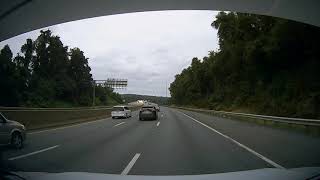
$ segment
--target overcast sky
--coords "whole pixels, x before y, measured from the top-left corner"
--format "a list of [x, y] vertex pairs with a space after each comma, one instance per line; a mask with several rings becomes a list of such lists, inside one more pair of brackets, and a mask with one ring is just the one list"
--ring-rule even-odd
[[[79, 47], [89, 59], [89, 64], [91, 68], [94, 79], [120, 78], [124, 78], [128, 79], [128, 86], [126, 90], [117, 91], [123, 93], [131, 93], [162, 96], [166, 96], [166, 81], [168, 85], [174, 80], [174, 76], [190, 65], [192, 57], [197, 57], [201, 58], [207, 55], [209, 51], [218, 49], [217, 31], [210, 26], [217, 13], [213, 11], [163, 11], [161, 12], [147, 12], [116, 15], [93, 18], [65, 23], [45, 28], [52, 30], [54, 35], [60, 36], [63, 43], [70, 47]], [[8, 43], [14, 54], [18, 53], [21, 46], [27, 38], [36, 39], [40, 30], [30, 32], [20, 35], [7, 40], [0, 43], [0, 49]]]

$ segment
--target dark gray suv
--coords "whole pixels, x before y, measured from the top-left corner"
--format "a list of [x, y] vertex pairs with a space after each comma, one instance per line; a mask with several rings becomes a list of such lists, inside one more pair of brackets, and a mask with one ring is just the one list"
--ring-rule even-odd
[[23, 147], [23, 144], [26, 139], [26, 130], [24, 125], [20, 123], [15, 121], [9, 120], [0, 112], [0, 144], [11, 144], [13, 147], [18, 148], [18, 149]]
[[145, 120], [157, 120], [158, 118], [158, 114], [156, 109], [155, 106], [150, 105], [147, 105], [143, 106], [140, 110], [139, 115], [139, 119], [140, 121]]

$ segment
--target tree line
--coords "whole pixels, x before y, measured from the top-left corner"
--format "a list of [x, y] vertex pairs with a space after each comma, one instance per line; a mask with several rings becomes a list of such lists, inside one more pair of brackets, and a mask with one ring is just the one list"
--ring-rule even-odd
[[320, 55], [319, 51], [320, 33], [320, 29], [314, 26], [292, 21], [268, 16], [239, 13], [229, 12], [231, 13], [220, 12], [210, 26], [218, 30], [219, 44], [219, 50], [209, 52], [208, 56], [204, 57], [200, 59], [196, 57], [192, 59], [191, 65], [176, 76], [174, 81], [170, 86], [171, 97], [171, 102], [175, 104], [199, 107], [219, 110], [236, 111], [294, 117], [320, 118]]
[[[1, 85], [0, 92], [0, 106], [15, 106], [38, 107], [61, 107], [88, 106], [92, 104], [93, 98], [93, 80], [90, 67], [88, 63], [88, 59], [79, 48], [70, 48], [62, 43], [59, 36], [53, 35], [49, 29], [45, 31], [41, 31], [36, 40], [29, 39], [22, 45], [19, 53], [14, 57], [10, 48], [7, 44], [0, 50], [0, 81]], [[122, 103], [121, 96], [106, 86], [96, 85], [96, 105], [107, 105], [111, 103]]]

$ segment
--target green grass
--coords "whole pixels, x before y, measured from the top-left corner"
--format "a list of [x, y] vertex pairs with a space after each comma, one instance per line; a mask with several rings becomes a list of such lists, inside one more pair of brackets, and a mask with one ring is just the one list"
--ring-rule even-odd
[[90, 109], [66, 110], [28, 110], [0, 110], [8, 119], [13, 120], [20, 122], [25, 125], [28, 130], [40, 129], [53, 126], [57, 126], [74, 123], [78, 122], [89, 121], [105, 118], [109, 117], [111, 110], [107, 109], [102, 109], [94, 110]]
[[[0, 108], [0, 112], [2, 112], [8, 119], [17, 121], [25, 125], [28, 131], [29, 130], [44, 129], [48, 128], [83, 122], [106, 118], [111, 116], [111, 107], [100, 107], [102, 106], [94, 108], [93, 107], [73, 108], [75, 109], [65, 108], [67, 109], [59, 108], [43, 108], [39, 109], [35, 108], [31, 109], [25, 108]], [[141, 107], [131, 107], [131, 110], [134, 111]], [[115, 104], [119, 104], [117, 103], [114, 101]]]

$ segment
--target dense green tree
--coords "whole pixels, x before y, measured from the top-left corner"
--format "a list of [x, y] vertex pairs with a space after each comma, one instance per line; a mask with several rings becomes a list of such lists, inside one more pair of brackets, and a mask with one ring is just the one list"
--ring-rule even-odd
[[24, 56], [19, 63], [20, 65], [18, 66], [22, 67], [24, 72], [27, 79], [31, 79], [30, 78], [32, 71], [31, 67], [31, 63], [34, 62], [35, 57], [34, 52], [35, 50], [34, 45], [34, 41], [33, 43], [32, 39], [27, 39], [25, 44], [21, 46], [21, 51], [24, 55]]
[[[88, 58], [85, 57], [83, 52], [78, 48], [70, 49], [62, 43], [59, 36], [54, 36], [50, 30], [40, 31], [40, 34], [36, 40], [27, 39], [21, 48], [21, 52], [14, 57], [8, 45], [4, 46], [0, 53], [0, 81], [1, 85], [0, 92], [0, 106], [28, 106], [39, 107], [84, 106], [88, 106], [92, 104], [93, 81], [88, 62]], [[98, 99], [99, 105], [107, 105], [111, 103], [122, 103], [121, 97], [110, 88], [102, 87], [97, 87]]]
[[48, 72], [51, 76], [50, 77], [54, 83], [55, 99], [64, 100], [71, 100], [70, 95], [71, 97], [72, 91], [72, 86], [69, 85], [73, 83], [72, 78], [68, 77], [68, 72], [70, 64], [70, 61], [68, 55], [68, 47], [64, 46], [63, 45], [58, 36], [51, 36], [49, 43], [48, 50], [49, 65], [50, 69], [49, 68]]
[[69, 65], [68, 73], [73, 82], [73, 83], [69, 85], [72, 86], [73, 91], [72, 92], [73, 101], [76, 103], [83, 105], [87, 105], [91, 104], [92, 100], [93, 82], [92, 76], [90, 72], [91, 70], [88, 63], [88, 58], [85, 57], [83, 52], [78, 48], [74, 48], [70, 50], [70, 67]]
[[18, 103], [17, 91], [18, 91], [17, 83], [16, 79], [17, 77], [15, 64], [13, 62], [13, 55], [11, 50], [8, 45], [5, 45], [1, 51], [0, 52], [0, 65], [1, 63], [0, 70], [0, 81], [1, 85], [0, 92], [0, 100], [2, 105], [9, 106], [16, 106]]
[[217, 16], [215, 21], [211, 24], [218, 32], [220, 49], [216, 52], [210, 52], [208, 56], [200, 60], [196, 58], [193, 59], [191, 65], [175, 77], [175, 81], [171, 84], [170, 89], [173, 103], [193, 106], [227, 110], [239, 110], [247, 112], [291, 116], [320, 118], [320, 71], [318, 70], [320, 66], [320, 57], [318, 44], [320, 40], [320, 31], [318, 27], [282, 19], [272, 17], [242, 13], [229, 13], [221, 12]]
[[112, 105], [120, 103], [122, 103], [122, 99], [120, 95], [117, 93], [113, 92], [113, 89], [106, 86], [107, 85], [103, 85], [99, 84], [101, 85], [96, 85], [95, 90], [95, 94], [96, 98], [95, 100], [95, 104], [99, 106], [104, 105]]

